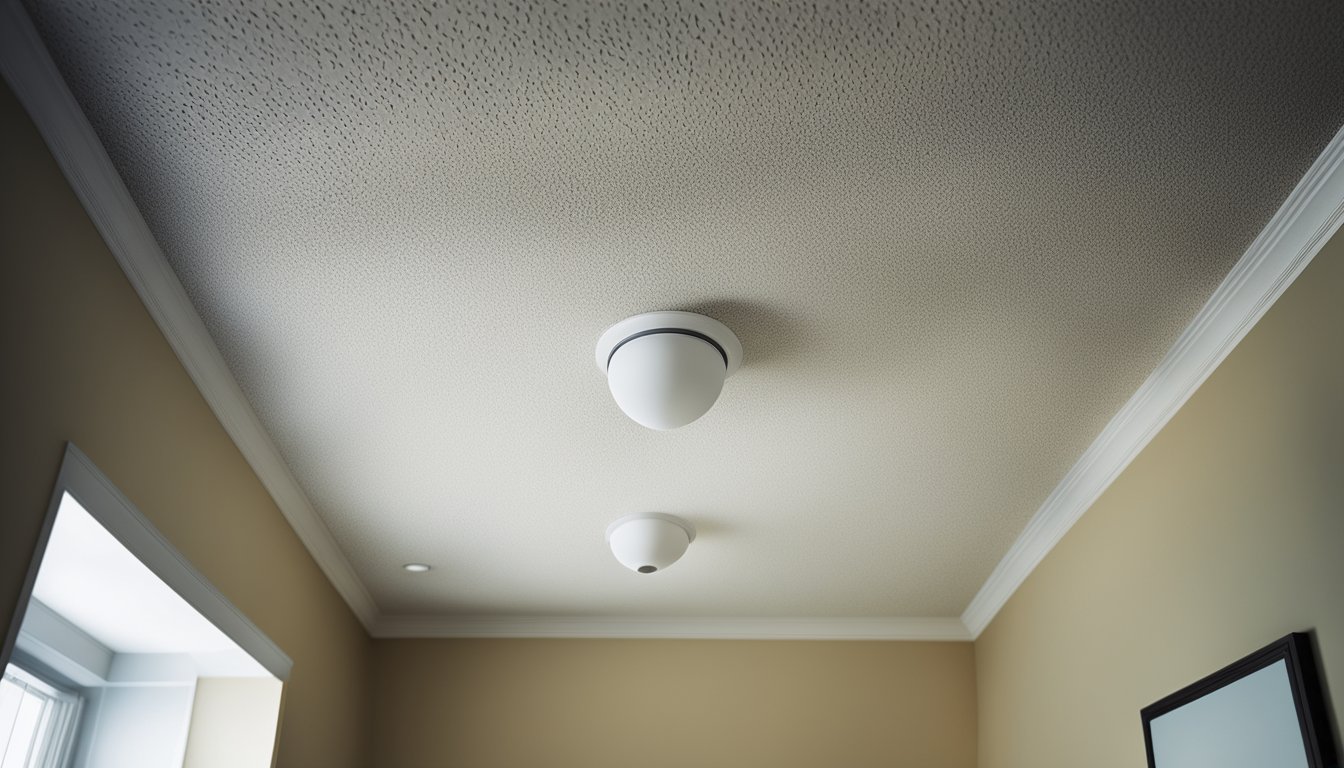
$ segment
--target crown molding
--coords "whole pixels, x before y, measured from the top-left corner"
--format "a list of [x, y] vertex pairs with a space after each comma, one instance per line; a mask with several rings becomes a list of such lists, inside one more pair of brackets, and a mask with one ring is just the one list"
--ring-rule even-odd
[[367, 630], [379, 615], [374, 601], [297, 482], [249, 404], [135, 204], [92, 127], [69, 90], [19, 0], [0, 0], [0, 72], [32, 119], [88, 215], [198, 389], [318, 565]]
[[961, 616], [972, 636], [977, 638], [1030, 573], [1227, 356], [1316, 255], [1344, 221], [1344, 132], [1341, 128], [1151, 374], [1094, 440], [1040, 507]]
[[372, 632], [375, 638], [577, 638], [646, 639], [786, 640], [950, 641], [971, 641], [971, 635], [959, 618], [852, 618], [609, 617], [475, 616], [385, 616], [377, 622]]

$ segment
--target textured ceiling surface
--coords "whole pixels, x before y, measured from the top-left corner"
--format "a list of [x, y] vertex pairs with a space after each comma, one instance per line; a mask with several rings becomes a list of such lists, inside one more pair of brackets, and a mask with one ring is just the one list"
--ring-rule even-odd
[[[28, 0], [38, 27], [254, 407], [385, 612], [608, 615], [907, 616], [958, 615], [1067, 468], [1152, 369], [1344, 119], [1344, 6], [1337, 2], [1055, 2], [751, 3], [157, 2], [153, 0]], [[707, 417], [671, 434], [646, 431], [619, 413], [592, 361], [595, 339], [611, 322], [655, 308], [701, 311], [727, 323], [743, 340], [746, 362]], [[604, 548], [606, 523], [631, 511], [665, 511], [691, 518], [701, 533], [683, 562], [651, 578], [624, 571]], [[407, 560], [435, 564], [424, 577], [400, 571]]]

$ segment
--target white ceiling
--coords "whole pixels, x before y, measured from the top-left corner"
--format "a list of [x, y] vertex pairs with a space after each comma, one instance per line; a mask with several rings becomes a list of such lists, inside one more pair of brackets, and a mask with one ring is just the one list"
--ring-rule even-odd
[[[1050, 490], [1165, 352], [1342, 121], [1344, 9], [1337, 3], [1119, 3], [799, 6], [770, 4], [676, 5], [651, 16], [609, 5], [226, 3], [198, 7], [131, 0], [32, 0], [28, 9], [251, 403], [385, 613], [670, 616], [949, 616], [959, 614]], [[699, 310], [729, 324], [744, 342], [745, 363], [706, 418], [673, 434], [646, 431], [619, 414], [591, 360], [597, 334], [623, 316], [655, 309]], [[650, 578], [625, 572], [604, 549], [607, 522], [631, 511], [667, 511], [692, 519], [700, 536], [678, 566]], [[427, 576], [401, 572], [406, 561], [434, 563]]]

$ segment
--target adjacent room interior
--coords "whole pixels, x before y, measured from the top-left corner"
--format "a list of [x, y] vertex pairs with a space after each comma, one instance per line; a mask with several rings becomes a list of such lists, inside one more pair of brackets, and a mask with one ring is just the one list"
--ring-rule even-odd
[[[281, 680], [228, 636], [155, 573], [63, 487], [58, 487], [55, 511], [3, 683], [5, 693], [0, 702], [0, 734], [4, 734], [4, 765], [95, 766], [99, 765], [174, 766], [270, 766], [279, 714]], [[67, 460], [77, 465], [83, 456]]]
[[4, 429], [0, 430], [0, 612], [9, 624], [0, 660], [0, 767], [204, 766], [397, 767], [818, 766], [1191, 768], [1213, 743], [1249, 765], [1338, 766], [1344, 686], [1344, 26], [1339, 2], [1246, 3], [604, 3], [0, 0], [0, 227]]

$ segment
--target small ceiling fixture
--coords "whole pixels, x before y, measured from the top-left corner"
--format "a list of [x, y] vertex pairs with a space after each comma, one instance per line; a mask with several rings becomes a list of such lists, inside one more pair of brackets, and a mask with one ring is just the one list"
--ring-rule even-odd
[[424, 573], [431, 570], [431, 566], [423, 563], [407, 563], [402, 566], [404, 570], [413, 573]]
[[612, 326], [600, 336], [596, 350], [596, 363], [607, 376], [610, 390], [620, 409], [639, 424], [655, 430], [670, 430], [689, 424], [704, 415], [715, 403], [727, 377], [733, 374], [741, 364], [742, 348], [740, 341], [724, 324], [705, 316], [689, 312], [660, 311], [630, 317]]
[[625, 567], [642, 574], [650, 574], [666, 568], [678, 560], [685, 552], [695, 537], [695, 528], [689, 522], [672, 515], [660, 513], [637, 513], [622, 517], [611, 523], [606, 532], [606, 538], [615, 558]]

